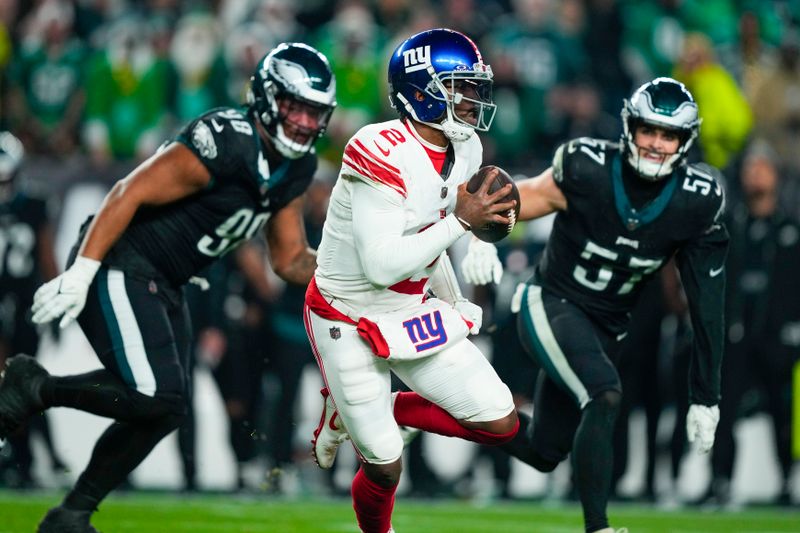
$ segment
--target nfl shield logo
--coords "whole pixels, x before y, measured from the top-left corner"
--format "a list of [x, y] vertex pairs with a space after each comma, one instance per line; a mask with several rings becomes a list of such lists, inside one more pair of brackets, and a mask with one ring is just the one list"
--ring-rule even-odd
[[341, 337], [341, 332], [339, 327], [331, 327], [329, 330], [330, 336], [332, 339], [337, 340]]

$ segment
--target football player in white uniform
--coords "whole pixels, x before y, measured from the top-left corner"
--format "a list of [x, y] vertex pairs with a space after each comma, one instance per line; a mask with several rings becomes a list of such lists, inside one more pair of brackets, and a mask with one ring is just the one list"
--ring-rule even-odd
[[[475, 132], [489, 129], [495, 110], [491, 95], [492, 73], [475, 44], [463, 34], [445, 29], [433, 29], [410, 37], [395, 50], [389, 64], [390, 98], [401, 118], [361, 128], [346, 145], [341, 172], [332, 194], [317, 259], [319, 265], [307, 292], [304, 316], [307, 333], [325, 382], [325, 410], [313, 440], [315, 460], [325, 469], [332, 465], [338, 444], [349, 436], [362, 462], [351, 487], [359, 527], [366, 533], [391, 532], [391, 514], [400, 473], [403, 442], [398, 424], [490, 445], [509, 441], [519, 426], [510, 392], [481, 352], [465, 337], [481, 328], [481, 309], [463, 299], [445, 250], [477, 223], [509, 221], [501, 214], [516, 204], [500, 200], [510, 192], [510, 184], [491, 195], [487, 191], [490, 178], [474, 195], [466, 192], [466, 183], [481, 164], [482, 146]], [[395, 372], [414, 392], [391, 394], [390, 372]]]

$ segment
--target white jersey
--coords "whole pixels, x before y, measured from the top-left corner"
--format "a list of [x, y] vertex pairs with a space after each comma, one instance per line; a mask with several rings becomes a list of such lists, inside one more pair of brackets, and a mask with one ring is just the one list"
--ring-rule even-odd
[[349, 141], [344, 152], [342, 168], [331, 196], [322, 238], [317, 254], [316, 284], [320, 293], [335, 309], [356, 320], [366, 312], [380, 312], [408, 308], [420, 303], [439, 255], [465, 232], [452, 213], [456, 204], [458, 186], [468, 180], [479, 169], [482, 159], [482, 146], [477, 134], [464, 142], [452, 143], [452, 166], [445, 179], [435, 168], [428, 153], [445, 150], [423, 140], [408, 121], [393, 120], [363, 127]]

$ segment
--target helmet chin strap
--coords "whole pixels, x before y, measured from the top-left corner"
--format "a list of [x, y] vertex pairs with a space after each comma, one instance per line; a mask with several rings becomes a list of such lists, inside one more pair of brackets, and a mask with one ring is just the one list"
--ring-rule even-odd
[[398, 92], [397, 97], [403, 104], [405, 109], [414, 120], [438, 130], [442, 131], [447, 138], [453, 142], [463, 142], [469, 139], [474, 133], [474, 128], [460, 124], [454, 119], [451, 108], [448, 104], [446, 108], [447, 117], [439, 123], [431, 122], [420, 120], [410, 103], [402, 93]]
[[474, 129], [460, 125], [449, 119], [445, 119], [441, 124], [441, 129], [447, 138], [453, 142], [463, 142], [471, 138], [474, 133]]

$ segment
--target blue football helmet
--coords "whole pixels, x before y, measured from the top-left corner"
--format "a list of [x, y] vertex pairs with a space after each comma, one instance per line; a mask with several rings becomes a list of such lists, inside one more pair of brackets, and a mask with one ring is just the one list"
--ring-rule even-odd
[[[628, 162], [641, 178], [651, 181], [657, 181], [671, 174], [676, 167], [682, 163], [699, 132], [699, 128], [701, 121], [698, 117], [698, 107], [693, 97], [683, 84], [671, 78], [660, 77], [644, 84], [636, 90], [630, 99], [625, 99], [621, 114], [623, 124], [622, 145], [623, 152]], [[637, 126], [645, 124], [677, 132], [680, 142], [678, 151], [661, 163], [655, 163], [639, 156], [639, 148], [634, 142], [634, 136]]]
[[[480, 51], [471, 39], [461, 33], [447, 29], [440, 28], [425, 31], [412, 36], [397, 47], [389, 61], [388, 74], [390, 101], [392, 105], [400, 114], [440, 130], [452, 141], [465, 141], [476, 131], [488, 131], [497, 109], [492, 99], [492, 71], [490, 66], [484, 63]], [[465, 120], [457, 115], [454, 108], [461, 103], [472, 103], [475, 123]]]

